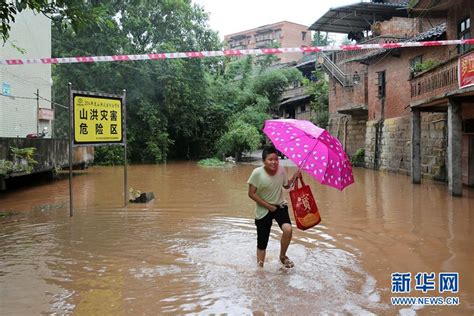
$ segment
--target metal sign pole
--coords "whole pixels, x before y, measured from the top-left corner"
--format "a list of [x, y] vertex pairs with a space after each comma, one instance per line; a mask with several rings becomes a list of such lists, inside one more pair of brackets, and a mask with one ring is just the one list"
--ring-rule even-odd
[[127, 130], [126, 125], [126, 89], [123, 89], [122, 103], [123, 111], [122, 123], [123, 127], [122, 131], [123, 135], [124, 151], [124, 207], [126, 207], [128, 202], [127, 185], [128, 178], [127, 171], [127, 138], [126, 134]]
[[68, 82], [69, 108], [69, 185], [70, 207], [70, 217], [74, 216], [73, 215], [73, 196], [72, 177], [73, 157], [72, 159], [73, 153], [73, 101], [74, 103], [72, 96], [72, 83]]

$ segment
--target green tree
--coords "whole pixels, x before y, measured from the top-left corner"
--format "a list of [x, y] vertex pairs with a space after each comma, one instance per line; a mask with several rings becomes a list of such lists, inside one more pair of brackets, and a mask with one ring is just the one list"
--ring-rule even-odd
[[306, 79], [304, 80], [304, 84], [306, 87], [306, 92], [312, 96], [310, 106], [314, 112], [314, 116], [311, 120], [318, 126], [322, 128], [327, 128], [329, 119], [329, 104], [328, 87], [328, 83], [324, 76], [323, 72], [317, 71], [314, 74], [317, 79], [316, 81], [310, 81]]
[[50, 18], [55, 18], [56, 22], [62, 24], [63, 26], [70, 25], [76, 30], [78, 30], [89, 24], [94, 23], [100, 26], [103, 22], [100, 18], [102, 14], [102, 6], [99, 5], [100, 1], [90, 1], [96, 4], [93, 6], [87, 5], [87, 1], [69, 0], [19, 0], [15, 1], [2, 1], [0, 4], [0, 18], [1, 22], [0, 29], [4, 44], [8, 39], [11, 28], [11, 24], [15, 22], [15, 16], [22, 11], [26, 9], [30, 9], [38, 13], [40, 13]]
[[325, 46], [330, 45], [334, 43], [334, 41], [329, 39], [329, 36], [327, 31], [324, 35], [320, 32], [315, 32], [313, 35], [312, 42], [312, 46]]
[[255, 78], [253, 86], [253, 90], [255, 94], [267, 97], [269, 102], [271, 113], [278, 114], [278, 104], [281, 96], [286, 89], [291, 85], [296, 84], [302, 81], [303, 77], [300, 71], [295, 68], [283, 68], [285, 69], [273, 70], [268, 70], [264, 72], [259, 76]]
[[[209, 105], [206, 94], [208, 90], [206, 75], [217, 61], [198, 59], [171, 60], [110, 63], [78, 64], [71, 65], [63, 64], [55, 66], [53, 70], [55, 84], [54, 89], [55, 98], [58, 103], [66, 104], [67, 100], [66, 82], [72, 81], [75, 89], [120, 94], [123, 88], [127, 89], [127, 135], [129, 146], [129, 156], [132, 161], [147, 162], [160, 162], [170, 158], [197, 158], [210, 151], [211, 143], [201, 136], [207, 132], [206, 119], [205, 115], [214, 111], [206, 109]], [[94, 25], [90, 25], [79, 31], [63, 27], [59, 24], [53, 24], [53, 52], [54, 56], [106, 55], [184, 51], [214, 50], [220, 48], [216, 33], [207, 28], [207, 17], [203, 10], [189, 1], [177, 0], [168, 0], [155, 3], [132, 0], [118, 3], [113, 1], [102, 1], [101, 5], [105, 9], [104, 20], [107, 20], [106, 27], [101, 29]], [[60, 134], [67, 129], [67, 113], [59, 110], [58, 117], [64, 120], [56, 124], [56, 133]]]
[[251, 56], [243, 59], [231, 60], [224, 60], [222, 66], [223, 70], [212, 77], [212, 84], [218, 89], [212, 89], [212, 101], [219, 104], [232, 114], [227, 119], [228, 123], [217, 145], [219, 155], [233, 155], [240, 159], [243, 152], [254, 150], [261, 142], [263, 135], [262, 129], [264, 121], [271, 118], [271, 113], [278, 115], [278, 105], [282, 94], [287, 87], [294, 83], [301, 82], [303, 77], [299, 71], [293, 68], [273, 69], [268, 65], [254, 62]]

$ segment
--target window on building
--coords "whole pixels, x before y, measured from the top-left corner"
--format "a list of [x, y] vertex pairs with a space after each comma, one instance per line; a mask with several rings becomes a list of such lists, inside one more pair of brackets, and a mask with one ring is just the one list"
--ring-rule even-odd
[[[459, 22], [458, 27], [458, 38], [461, 39], [470, 39], [471, 37], [471, 21], [470, 17], [468, 17]], [[459, 45], [458, 48], [458, 53], [462, 54], [466, 52], [472, 48], [472, 45]]]
[[304, 41], [306, 37], [307, 33], [308, 32], [303, 31], [301, 32], [302, 34], [302, 41]]
[[306, 112], [306, 105], [301, 105], [300, 110], [301, 114], [302, 113]]
[[381, 99], [385, 97], [386, 95], [386, 80], [385, 71], [380, 71], [382, 72], [377, 72], [377, 78], [378, 94], [378, 98]]
[[410, 60], [410, 67], [413, 71], [414, 70], [417, 64], [421, 64], [422, 62], [422, 55], [419, 55]]

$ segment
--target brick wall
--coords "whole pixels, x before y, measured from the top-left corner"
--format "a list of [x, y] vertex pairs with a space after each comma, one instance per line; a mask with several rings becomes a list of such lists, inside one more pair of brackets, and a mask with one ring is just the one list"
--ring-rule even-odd
[[398, 17], [393, 17], [392, 19], [383, 22], [381, 28], [381, 35], [403, 35], [406, 37], [410, 37], [415, 35], [419, 30], [419, 20], [417, 19]]
[[[273, 29], [273, 36], [279, 31], [280, 36], [274, 39], [279, 43], [280, 47], [292, 47], [311, 46], [312, 39], [311, 36], [311, 31], [308, 30], [308, 26], [286, 21], [282, 21], [252, 29], [239, 32], [223, 36], [226, 43], [226, 47], [230, 47], [228, 44], [232, 37], [244, 35], [248, 37], [244, 41], [246, 47], [240, 49], [252, 49], [256, 48], [256, 41], [255, 36], [258, 30], [265, 29]], [[280, 63], [285, 63], [293, 61], [297, 61], [304, 55], [301, 53], [288, 53], [286, 54], [277, 55], [280, 59]], [[303, 40], [302, 32], [306, 32], [305, 38]]]
[[[409, 116], [386, 119], [381, 127], [378, 145], [376, 143], [377, 121], [368, 121], [366, 127], [365, 150], [365, 163], [367, 168], [373, 168], [375, 163], [377, 163], [377, 169], [396, 172], [409, 175], [411, 171], [411, 119]], [[421, 113], [421, 172], [423, 177], [442, 181], [446, 181], [446, 149], [447, 145], [446, 126], [446, 114]]]
[[347, 67], [343, 67], [343, 71], [348, 75], [353, 76], [356, 72], [359, 76], [360, 80], [358, 84], [351, 87], [344, 87], [332, 78], [329, 82], [329, 112], [335, 113], [337, 109], [355, 105], [367, 105], [367, 101], [366, 88], [368, 83], [367, 72], [367, 66], [357, 63], [348, 63]]
[[[440, 60], [446, 60], [448, 53], [446, 47], [437, 47], [436, 49], [424, 48], [410, 48], [401, 50], [400, 58], [388, 55], [383, 55], [371, 61], [368, 72], [368, 100], [369, 120], [386, 119], [409, 115], [409, 105], [411, 101], [410, 92], [411, 88], [409, 80], [410, 78], [410, 60], [417, 56], [422, 55], [423, 60], [431, 59]], [[384, 100], [378, 99], [377, 72], [385, 71], [386, 81], [386, 96]]]
[[[448, 17], [447, 34], [448, 39], [458, 39], [458, 23], [463, 19], [470, 16], [472, 24], [474, 17], [474, 5], [472, 0], [457, 0], [452, 2], [452, 6], [450, 9]], [[457, 53], [456, 45], [450, 48], [453, 50], [453, 54]], [[471, 24], [471, 38], [474, 34], [473, 32], [474, 30], [474, 26]]]
[[[283, 22], [282, 33], [280, 47], [292, 47], [311, 46], [312, 39], [311, 36], [311, 31], [309, 31], [307, 26], [302, 25], [288, 22]], [[286, 54], [282, 54], [280, 57], [282, 63], [293, 61], [297, 61], [298, 59], [302, 58], [303, 54], [301, 53], [290, 53]], [[304, 40], [303, 37], [302, 32], [306, 32]]]

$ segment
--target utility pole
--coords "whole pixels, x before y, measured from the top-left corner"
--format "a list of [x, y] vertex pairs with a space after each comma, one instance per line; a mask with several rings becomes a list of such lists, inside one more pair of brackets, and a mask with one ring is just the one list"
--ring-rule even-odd
[[39, 89], [37, 89], [37, 94], [36, 92], [37, 99], [36, 97], [37, 103], [37, 113], [36, 117], [37, 133], [38, 136], [39, 132]]

